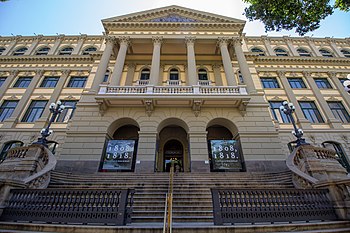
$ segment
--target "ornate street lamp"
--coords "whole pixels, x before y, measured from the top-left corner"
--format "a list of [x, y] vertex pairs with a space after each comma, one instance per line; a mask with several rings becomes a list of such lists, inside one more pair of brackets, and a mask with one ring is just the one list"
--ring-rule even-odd
[[41, 137], [37, 139], [39, 140], [38, 141], [32, 144], [40, 144], [45, 146], [46, 148], [47, 146], [47, 142], [48, 142], [46, 138], [52, 134], [54, 130], [50, 130], [50, 125], [51, 127], [52, 122], [54, 122], [57, 116], [58, 115], [63, 111], [65, 107], [61, 102], [62, 101], [58, 101], [55, 105], [55, 103], [51, 103], [49, 109], [52, 114], [52, 115], [48, 124], [47, 127], [42, 129], [40, 133], [41, 133]]
[[345, 88], [345, 89], [350, 95], [350, 74], [348, 74], [347, 77], [348, 80], [344, 81], [343, 84]]
[[284, 101], [282, 106], [280, 106], [280, 110], [284, 112], [290, 120], [292, 124], [294, 129], [292, 132], [292, 134], [298, 139], [296, 140], [297, 144], [296, 147], [298, 147], [298, 146], [307, 144], [309, 143], [306, 143], [304, 138], [302, 138], [303, 134], [303, 130], [301, 128], [297, 128], [293, 115], [293, 112], [295, 112], [295, 105], [294, 107], [293, 103], [289, 103], [286, 101]]

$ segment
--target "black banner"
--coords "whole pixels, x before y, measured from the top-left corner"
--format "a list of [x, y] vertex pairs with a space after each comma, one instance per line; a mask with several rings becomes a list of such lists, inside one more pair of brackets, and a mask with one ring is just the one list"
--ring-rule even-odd
[[241, 170], [243, 169], [240, 152], [239, 143], [238, 141], [234, 140], [211, 140], [209, 141], [210, 155], [209, 153], [211, 169], [212, 171]]

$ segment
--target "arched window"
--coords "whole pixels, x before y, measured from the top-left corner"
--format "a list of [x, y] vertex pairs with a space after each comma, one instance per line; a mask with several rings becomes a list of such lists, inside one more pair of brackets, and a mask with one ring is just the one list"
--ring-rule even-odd
[[1, 47], [0, 48], [0, 55], [2, 55], [2, 54], [6, 49], [7, 48]]
[[287, 51], [281, 48], [277, 48], [275, 49], [274, 50], [274, 51], [277, 57], [278, 56], [288, 56], [288, 55]]
[[335, 150], [337, 158], [339, 162], [347, 171], [348, 172], [350, 172], [350, 166], [349, 162], [347, 158], [347, 156], [340, 143], [329, 141], [327, 141], [322, 143], [322, 146], [328, 149], [330, 149]]
[[39, 49], [38, 49], [36, 53], [36, 55], [47, 55], [50, 49], [49, 47], [44, 47]]
[[203, 80], [208, 80], [208, 77], [206, 69], [199, 69], [198, 72], [198, 78], [200, 81]]
[[83, 55], [88, 55], [92, 52], [94, 52], [98, 50], [94, 47], [89, 47], [85, 49], [84, 50], [82, 54]]
[[242, 74], [240, 70], [237, 71], [238, 79], [239, 83], [244, 83], [244, 79]]
[[71, 47], [66, 47], [64, 48], [59, 51], [59, 55], [71, 55], [73, 51], [73, 48]]
[[23, 146], [23, 142], [16, 140], [12, 140], [14, 141], [10, 141], [5, 143], [4, 144], [0, 153], [0, 162], [1, 162], [6, 159], [7, 154], [10, 149]]
[[20, 56], [25, 54], [25, 52], [29, 49], [25, 47], [21, 47], [23, 48], [20, 48], [14, 51], [13, 55], [16, 56]]
[[[350, 51], [345, 49], [341, 49], [341, 51], [346, 58], [350, 58]], [[1, 51], [1, 50], [0, 49], [0, 51]]]
[[141, 71], [140, 80], [149, 80], [150, 76], [150, 70], [149, 68], [145, 68]]
[[176, 69], [174, 68], [170, 70], [170, 73], [169, 80], [179, 80], [179, 71]]
[[103, 82], [108, 82], [109, 77], [110, 73], [109, 69], [108, 71], [107, 69], [104, 76]]
[[329, 51], [325, 49], [320, 49], [319, 51], [323, 57], [333, 57], [333, 54]]
[[310, 52], [304, 49], [300, 48], [298, 48], [297, 51], [299, 55], [300, 56], [307, 57], [311, 57], [311, 56]]
[[259, 56], [265, 56], [265, 53], [262, 49], [254, 47], [254, 48], [251, 49], [251, 52], [258, 53]]

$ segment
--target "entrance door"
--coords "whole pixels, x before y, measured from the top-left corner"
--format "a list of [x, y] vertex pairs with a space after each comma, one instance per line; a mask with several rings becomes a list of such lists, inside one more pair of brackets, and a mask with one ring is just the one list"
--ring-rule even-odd
[[182, 172], [183, 170], [183, 147], [181, 143], [177, 140], [169, 140], [164, 146], [164, 170], [165, 172], [169, 172], [170, 171], [171, 163], [172, 160], [175, 160], [175, 169]]

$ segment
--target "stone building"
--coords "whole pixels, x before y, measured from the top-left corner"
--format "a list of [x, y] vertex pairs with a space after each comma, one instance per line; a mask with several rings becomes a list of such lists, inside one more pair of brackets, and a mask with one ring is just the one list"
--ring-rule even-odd
[[0, 144], [2, 158], [11, 147], [34, 142], [39, 136], [39, 132], [50, 120], [49, 104], [60, 100], [67, 107], [51, 126], [55, 133], [50, 138], [50, 148], [54, 151], [58, 161], [56, 169], [61, 171], [92, 173], [103, 171], [162, 172], [167, 170], [170, 159], [177, 159], [183, 172], [235, 171], [277, 171], [286, 169], [285, 160], [293, 147], [292, 123], [279, 109], [284, 100], [295, 104], [295, 116], [298, 126], [304, 130], [306, 140], [311, 144], [335, 149], [342, 164], [348, 168], [350, 151], [350, 95], [344, 90], [342, 83], [350, 72], [350, 39], [295, 37], [253, 37], [242, 33], [245, 21], [176, 6], [170, 6], [101, 20], [105, 30], [104, 35], [50, 36], [26, 36], [0, 37]]

